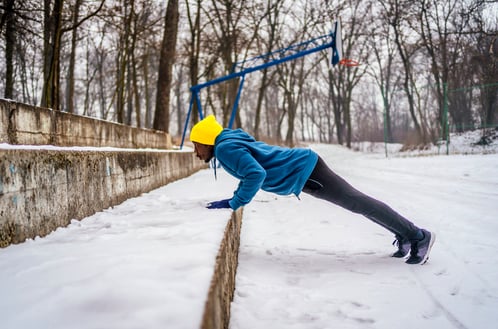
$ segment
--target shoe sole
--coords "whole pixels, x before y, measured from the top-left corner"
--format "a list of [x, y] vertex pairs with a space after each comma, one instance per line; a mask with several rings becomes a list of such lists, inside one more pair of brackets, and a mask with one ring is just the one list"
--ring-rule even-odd
[[402, 255], [400, 254], [396, 255], [397, 252], [396, 252], [392, 254], [391, 253], [391, 257], [401, 259], [406, 258], [408, 257], [410, 253], [410, 249], [408, 249], [408, 251]]
[[428, 261], [431, 250], [436, 238], [436, 235], [434, 233], [430, 232], [431, 237], [430, 239], [429, 246], [427, 252], [424, 257], [420, 263], [420, 265], [423, 265]]

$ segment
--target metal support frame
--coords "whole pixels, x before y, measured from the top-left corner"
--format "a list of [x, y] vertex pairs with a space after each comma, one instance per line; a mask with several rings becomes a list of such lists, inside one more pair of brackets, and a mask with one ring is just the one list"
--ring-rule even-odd
[[[340, 62], [342, 55], [342, 44], [340, 26], [340, 22], [336, 21], [334, 25], [334, 30], [327, 34], [317, 38], [304, 42], [292, 45], [288, 47], [236, 63], [234, 64], [233, 73], [191, 87], [191, 97], [182, 137], [180, 148], [183, 147], [185, 137], [190, 118], [194, 100], [196, 102], [199, 113], [200, 119], [203, 119], [203, 115], [199, 93], [202, 89], [236, 78], [240, 78], [238, 91], [233, 106], [229, 122], [228, 128], [232, 127], [235, 119], [239, 101], [246, 75], [256, 71], [258, 71], [293, 60], [330, 48], [332, 49], [331, 62], [334, 66]], [[244, 64], [253, 62], [257, 62], [251, 66], [244, 68]], [[261, 64], [257, 64], [260, 60], [264, 62]]]

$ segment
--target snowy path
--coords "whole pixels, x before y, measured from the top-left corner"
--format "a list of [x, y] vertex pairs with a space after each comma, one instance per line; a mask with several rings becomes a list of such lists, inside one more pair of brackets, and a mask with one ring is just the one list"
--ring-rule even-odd
[[477, 329], [494, 327], [498, 320], [498, 241], [498, 155], [451, 156], [385, 159], [381, 156], [356, 153], [337, 147], [315, 145], [314, 149], [341, 175], [359, 189], [387, 203], [419, 225], [433, 230], [438, 236], [428, 265], [422, 266], [410, 266], [388, 256], [393, 251], [391, 234], [378, 227], [362, 217], [303, 194], [300, 201], [291, 197], [278, 197], [260, 192], [255, 201], [245, 209], [235, 300], [232, 305], [231, 329], [282, 328], [377, 328], [381, 329], [400, 328]]

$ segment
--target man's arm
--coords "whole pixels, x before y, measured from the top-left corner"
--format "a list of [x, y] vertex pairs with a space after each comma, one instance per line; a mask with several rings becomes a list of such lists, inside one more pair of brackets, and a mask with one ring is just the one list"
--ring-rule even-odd
[[244, 205], [248, 204], [259, 190], [263, 184], [266, 177], [266, 171], [254, 158], [246, 148], [240, 148], [236, 150], [231, 149], [223, 150], [226, 152], [219, 152], [218, 159], [223, 163], [230, 167], [236, 174], [240, 180], [238, 187], [229, 203], [231, 208], [235, 210]]

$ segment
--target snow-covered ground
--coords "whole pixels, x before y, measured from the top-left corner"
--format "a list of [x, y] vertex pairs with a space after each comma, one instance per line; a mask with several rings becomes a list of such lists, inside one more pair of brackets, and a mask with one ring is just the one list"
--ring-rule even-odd
[[[424, 266], [404, 264], [403, 260], [388, 257], [394, 249], [390, 234], [364, 218], [302, 193], [301, 200], [260, 192], [252, 203], [245, 207], [235, 296], [232, 306], [231, 329], [258, 328], [405, 328], [493, 328], [498, 322], [498, 205], [498, 154], [487, 154], [386, 158], [382, 152], [371, 154], [350, 151], [339, 146], [311, 145], [333, 169], [359, 189], [387, 203], [419, 225], [436, 233], [437, 240], [428, 263]], [[72, 224], [45, 237], [0, 249], [0, 327], [9, 329], [106, 328], [198, 328], [217, 251], [230, 211], [204, 209], [205, 202], [230, 197], [238, 183], [221, 169], [215, 182], [212, 171], [208, 169]]]
[[291, 197], [278, 197], [260, 192], [253, 203], [245, 207], [235, 299], [232, 305], [231, 329], [258, 328], [376, 328], [382, 329], [397, 328], [492, 328], [498, 323], [498, 246], [498, 155], [466, 155], [386, 159], [382, 154], [371, 155], [353, 152], [337, 146], [315, 145], [314, 149], [323, 157], [334, 170], [359, 189], [387, 203], [419, 225], [436, 233], [437, 240], [427, 265], [407, 265], [402, 260], [389, 257], [394, 248], [390, 244], [393, 239], [392, 235], [364, 218], [322, 201], [303, 194], [300, 201]]

